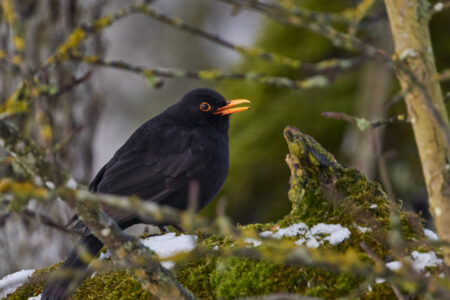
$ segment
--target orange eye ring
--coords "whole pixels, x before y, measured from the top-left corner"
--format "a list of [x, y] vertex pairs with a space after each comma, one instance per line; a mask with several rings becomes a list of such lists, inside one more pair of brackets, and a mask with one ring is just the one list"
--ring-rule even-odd
[[211, 108], [210, 104], [206, 102], [202, 102], [200, 105], [200, 110], [201, 110], [205, 112], [209, 111]]

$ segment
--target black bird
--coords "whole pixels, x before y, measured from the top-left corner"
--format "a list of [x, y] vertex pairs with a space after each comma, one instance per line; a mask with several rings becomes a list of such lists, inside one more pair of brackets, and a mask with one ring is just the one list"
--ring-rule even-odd
[[[141, 125], [118, 150], [111, 159], [98, 173], [88, 187], [93, 192], [127, 196], [135, 195], [144, 200], [166, 205], [183, 210], [187, 208], [189, 184], [195, 181], [199, 187], [197, 209], [199, 210], [208, 204], [216, 195], [224, 183], [228, 173], [229, 163], [229, 150], [228, 139], [229, 115], [249, 109], [249, 107], [233, 107], [240, 104], [251, 102], [244, 99], [226, 101], [222, 95], [211, 89], [202, 88], [190, 91], [179, 101], [157, 116]], [[86, 228], [77, 246], [69, 255], [63, 264], [61, 269], [85, 269], [88, 263], [79, 256], [78, 248], [82, 246], [94, 257], [104, 245]], [[44, 289], [41, 299], [59, 300], [69, 296], [68, 287], [70, 279], [59, 279], [49, 283]], [[116, 221], [122, 229], [144, 222], [135, 214], [104, 206], [105, 212]], [[80, 220], [74, 227], [81, 228], [86, 227]]]

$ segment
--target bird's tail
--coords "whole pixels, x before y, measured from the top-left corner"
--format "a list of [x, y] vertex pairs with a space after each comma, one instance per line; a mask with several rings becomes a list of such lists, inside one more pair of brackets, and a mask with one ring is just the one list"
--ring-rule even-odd
[[[85, 256], [89, 256], [94, 257], [101, 249], [103, 245], [94, 235], [90, 234], [84, 234], [75, 248], [71, 251], [69, 255], [62, 265], [60, 270], [67, 269], [67, 270], [82, 271], [86, 268], [89, 263], [86, 260]], [[45, 287], [42, 293], [41, 300], [62, 300], [67, 298], [70, 294], [69, 286], [72, 281], [72, 276], [68, 277], [54, 280], [49, 282]], [[80, 255], [80, 251], [81, 247], [91, 255], [83, 255], [83, 259]]]

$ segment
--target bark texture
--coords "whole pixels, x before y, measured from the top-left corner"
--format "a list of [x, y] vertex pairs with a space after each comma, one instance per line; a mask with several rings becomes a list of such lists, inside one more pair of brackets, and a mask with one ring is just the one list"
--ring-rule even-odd
[[[395, 50], [398, 61], [396, 70], [398, 78], [404, 90], [409, 90], [406, 99], [409, 117], [411, 120], [427, 188], [431, 212], [433, 216], [437, 232], [441, 239], [450, 240], [450, 219], [445, 214], [450, 211], [449, 162], [449, 153], [448, 133], [449, 129], [448, 116], [444, 105], [442, 93], [439, 83], [436, 79], [437, 73], [433, 53], [428, 25], [430, 14], [429, 2], [422, 0], [385, 0], [395, 44]], [[450, 249], [448, 246], [444, 251], [446, 265], [450, 265]]]

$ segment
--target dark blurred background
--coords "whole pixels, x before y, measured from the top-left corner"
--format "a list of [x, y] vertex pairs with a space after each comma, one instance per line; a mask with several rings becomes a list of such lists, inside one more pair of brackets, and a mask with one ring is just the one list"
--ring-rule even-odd
[[[79, 183], [86, 184], [138, 126], [176, 101], [188, 90], [199, 87], [214, 87], [228, 99], [245, 98], [252, 100], [252, 110], [232, 117], [230, 133], [230, 172], [222, 193], [201, 213], [212, 218], [216, 215], [215, 206], [219, 198], [226, 198], [226, 214], [236, 223], [275, 221], [289, 211], [290, 204], [287, 198], [289, 171], [284, 161], [287, 150], [281, 132], [286, 125], [293, 125], [313, 137], [333, 153], [341, 164], [359, 169], [371, 179], [390, 183], [395, 200], [401, 200], [405, 208], [415, 210], [428, 219], [424, 182], [411, 128], [408, 124], [400, 123], [379, 128], [373, 131], [361, 132], [346, 122], [322, 118], [321, 112], [328, 111], [344, 112], [374, 121], [390, 116], [406, 112], [404, 101], [398, 101], [392, 105], [386, 105], [400, 90], [392, 70], [382, 64], [366, 61], [349, 71], [326, 74], [335, 81], [330, 88], [297, 91], [241, 81], [226, 81], [215, 84], [185, 79], [165, 79], [163, 88], [153, 89], [142, 76], [116, 70], [96, 68], [90, 79], [90, 96], [96, 94], [98, 113], [91, 117], [92, 127], [82, 127], [81, 132], [95, 129], [84, 147], [93, 151], [92, 162], [80, 169], [85, 156], [69, 156], [73, 163], [67, 165]], [[232, 51], [200, 38], [177, 30], [140, 15], [121, 20], [104, 31], [100, 43], [105, 57], [151, 67], [174, 67], [191, 70], [218, 69], [240, 71], [257, 71], [298, 79], [308, 77], [307, 71], [298, 71], [243, 57]], [[241, 45], [256, 46], [307, 62], [317, 62], [325, 59], [352, 57], [356, 54], [335, 47], [325, 38], [306, 30], [280, 25], [254, 12], [246, 10], [234, 11], [230, 6], [216, 1], [198, 0], [161, 1], [155, 1], [155, 6], [167, 13]], [[14, 220], [0, 230], [0, 277], [18, 269], [40, 267], [60, 260], [72, 246], [71, 239], [49, 229], [38, 229], [20, 220]], [[379, 1], [360, 25], [358, 36], [391, 54], [393, 47], [383, 3]], [[438, 70], [450, 68], [450, 10], [445, 10], [433, 16], [430, 26]], [[297, 0], [297, 4], [315, 10], [331, 12], [339, 12], [357, 5], [360, 1], [346, 0]], [[103, 14], [126, 5], [129, 1], [95, 1]], [[78, 22], [93, 20], [91, 15], [82, 13], [91, 6], [79, 0], [80, 11], [76, 18]], [[380, 155], [386, 160], [388, 179], [381, 180], [378, 164]], [[3, 77], [1, 100], [15, 88], [14, 81], [7, 86]], [[55, 211], [55, 216], [64, 210], [64, 221], [71, 213], [62, 207]], [[42, 253], [43, 236], [51, 247]], [[79, 145], [75, 138], [69, 146], [76, 150]], [[449, 84], [443, 86], [444, 93], [448, 93], [450, 88]], [[25, 258], [17, 261], [17, 255]]]

